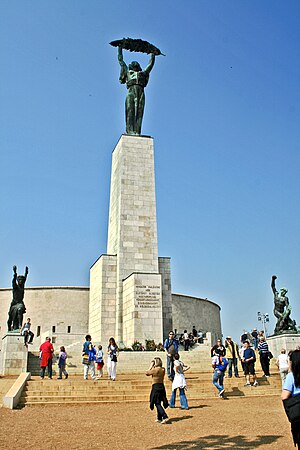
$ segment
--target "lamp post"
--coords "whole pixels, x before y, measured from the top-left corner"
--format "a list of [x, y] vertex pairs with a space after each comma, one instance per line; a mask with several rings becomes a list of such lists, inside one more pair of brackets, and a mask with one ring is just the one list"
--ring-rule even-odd
[[257, 318], [259, 322], [262, 322], [263, 326], [263, 328], [265, 336], [266, 338], [266, 325], [265, 325], [268, 321], [269, 323], [269, 315], [268, 313], [264, 313], [258, 312], [257, 314]]

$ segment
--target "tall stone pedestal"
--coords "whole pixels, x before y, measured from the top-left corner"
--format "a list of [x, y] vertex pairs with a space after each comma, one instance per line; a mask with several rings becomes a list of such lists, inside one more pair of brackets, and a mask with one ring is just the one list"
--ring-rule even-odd
[[280, 334], [282, 335], [271, 336], [267, 338], [267, 342], [270, 350], [275, 358], [276, 357], [280, 354], [282, 348], [286, 349], [287, 353], [291, 350], [295, 350], [297, 346], [300, 346], [300, 334]]
[[24, 343], [24, 338], [20, 334], [12, 333], [7, 333], [3, 338], [0, 363], [0, 371], [2, 375], [19, 375], [23, 372], [27, 371], [28, 350]]
[[171, 296], [170, 258], [158, 258], [154, 164], [154, 146], [152, 137], [122, 135], [113, 153], [112, 166], [107, 254], [100, 257], [90, 269], [90, 291], [89, 330], [94, 340], [106, 344], [108, 338], [114, 336], [118, 342], [130, 346], [136, 340], [143, 342], [147, 339], [154, 339], [156, 343], [163, 342], [163, 328], [170, 329], [172, 325]]

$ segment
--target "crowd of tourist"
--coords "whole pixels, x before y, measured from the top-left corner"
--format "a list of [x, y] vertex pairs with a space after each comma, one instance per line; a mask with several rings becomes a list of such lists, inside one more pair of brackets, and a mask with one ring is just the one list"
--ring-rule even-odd
[[[87, 381], [90, 373], [91, 380], [97, 380], [103, 377], [104, 357], [102, 346], [99, 344], [97, 348], [92, 342], [91, 334], [86, 335], [82, 350], [83, 377]], [[48, 379], [52, 379], [52, 370], [53, 360], [55, 356], [53, 347], [50, 337], [46, 337], [45, 342], [40, 347], [39, 355], [41, 371], [40, 375], [43, 380], [47, 371]], [[106, 352], [107, 356], [107, 362], [108, 378], [114, 382], [116, 378], [117, 359], [119, 354], [119, 350], [114, 338], [112, 336], [109, 340]], [[68, 356], [65, 347], [61, 346], [57, 359], [59, 374], [57, 379], [61, 380], [64, 376], [66, 380], [69, 375], [66, 369], [66, 363]]]
[[184, 347], [184, 351], [188, 351], [191, 348], [197, 343], [203, 343], [203, 338], [204, 340], [205, 334], [201, 330], [197, 330], [195, 326], [193, 326], [191, 331], [189, 332], [186, 328], [181, 334], [177, 334], [175, 329], [175, 334], [174, 332], [175, 337], [179, 344], [180, 344]]
[[[274, 357], [271, 353], [263, 331], [259, 332], [254, 328], [251, 334], [245, 331], [241, 336], [240, 346], [228, 335], [223, 344], [221, 339], [217, 339], [216, 344], [211, 348], [212, 368], [213, 372], [212, 383], [217, 388], [219, 397], [224, 398], [225, 389], [224, 384], [224, 378], [240, 377], [238, 363], [240, 361], [245, 380], [245, 386], [258, 386], [255, 366], [258, 356], [265, 379], [270, 377], [270, 360]], [[164, 383], [165, 371], [161, 357], [154, 357], [145, 375], [152, 377], [152, 386], [150, 396], [150, 409], [156, 408], [157, 416], [155, 421], [163, 424], [168, 421], [166, 407], [175, 408], [177, 390], [179, 390], [180, 407], [184, 410], [189, 408], [186, 393], [186, 385], [185, 372], [191, 368], [180, 359], [179, 350], [179, 344], [183, 345], [185, 351], [189, 350], [191, 335], [198, 334], [194, 326], [190, 334], [186, 331], [178, 338], [172, 329], [164, 343], [168, 380], [172, 382], [172, 392], [169, 400], [168, 400]], [[300, 347], [288, 352], [283, 348], [277, 357], [276, 362], [282, 382], [282, 398], [287, 415], [291, 423], [291, 429], [295, 445], [300, 446]], [[90, 335], [86, 335], [82, 350], [83, 376], [87, 381], [89, 373], [93, 380], [103, 378], [104, 353], [101, 345], [94, 346]], [[40, 347], [41, 378], [44, 379], [47, 370], [48, 379], [52, 379], [52, 366], [54, 351], [50, 336], [45, 341]], [[111, 336], [106, 349], [108, 379], [116, 381], [117, 364], [119, 353], [119, 349], [115, 339]], [[65, 347], [61, 345], [58, 357], [59, 379], [68, 378], [68, 373], [66, 369], [67, 353]], [[26, 344], [32, 342], [33, 336], [30, 332], [30, 318], [21, 330]]]
[[[270, 361], [273, 357], [270, 351], [263, 332], [257, 332], [257, 329], [254, 329], [250, 335], [245, 329], [240, 338], [240, 348], [237, 343], [233, 341], [231, 337], [227, 336], [223, 345], [222, 340], [218, 339], [216, 344], [211, 349], [212, 365], [215, 371], [219, 371], [218, 367], [219, 363], [216, 363], [216, 358], [223, 358], [228, 366], [227, 375], [228, 379], [233, 377], [233, 371], [236, 378], [240, 378], [238, 364], [240, 361], [242, 370], [246, 380], [245, 386], [251, 386], [250, 376], [252, 379], [252, 386], [258, 386], [258, 383], [255, 371], [255, 365], [257, 356], [259, 356], [261, 367], [265, 377], [268, 378], [270, 375], [269, 366], [270, 368]], [[280, 362], [283, 370], [283, 358], [280, 356]], [[215, 385], [216, 374], [214, 374], [213, 381]]]

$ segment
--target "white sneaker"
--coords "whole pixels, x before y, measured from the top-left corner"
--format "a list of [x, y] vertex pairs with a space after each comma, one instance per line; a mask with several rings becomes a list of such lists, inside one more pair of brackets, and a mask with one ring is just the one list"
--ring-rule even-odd
[[258, 382], [256, 380], [253, 384], [253, 386], [258, 386]]
[[223, 397], [223, 395], [225, 391], [225, 389], [222, 389], [219, 393], [219, 397]]
[[169, 420], [169, 418], [166, 418], [162, 420], [161, 423], [162, 424], [164, 424], [168, 422]]

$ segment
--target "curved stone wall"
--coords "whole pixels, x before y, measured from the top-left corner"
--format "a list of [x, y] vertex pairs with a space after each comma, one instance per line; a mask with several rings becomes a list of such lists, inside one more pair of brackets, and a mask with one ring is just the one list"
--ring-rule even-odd
[[220, 306], [210, 300], [179, 294], [172, 294], [172, 304], [173, 328], [177, 330], [177, 333], [182, 333], [186, 328], [188, 332], [192, 330], [192, 326], [195, 325], [196, 329], [205, 332], [211, 332], [212, 343], [222, 336], [220, 314]]
[[[30, 287], [25, 289], [25, 296], [24, 300], [27, 311], [24, 318], [31, 317], [32, 329], [36, 336], [34, 349], [40, 345], [40, 341], [48, 334], [53, 338], [56, 346], [63, 345], [67, 346], [73, 343], [83, 342], [84, 336], [88, 332], [89, 310], [89, 287]], [[220, 307], [216, 304], [206, 299], [176, 294], [172, 294], [172, 305], [173, 327], [178, 333], [182, 333], [185, 328], [190, 332], [194, 324], [199, 331], [211, 332], [213, 343], [221, 334]], [[8, 312], [12, 296], [12, 289], [0, 289], [0, 338], [6, 334]]]

